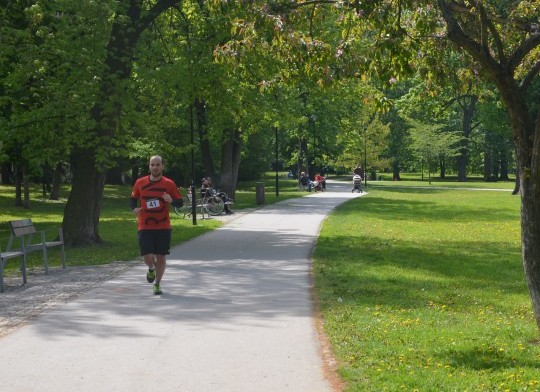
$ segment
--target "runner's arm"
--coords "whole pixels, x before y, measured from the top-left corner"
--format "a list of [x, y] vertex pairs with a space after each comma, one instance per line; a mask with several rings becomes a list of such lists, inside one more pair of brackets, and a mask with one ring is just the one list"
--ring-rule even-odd
[[132, 212], [135, 208], [137, 208], [137, 203], [138, 199], [136, 198], [130, 198], [130, 208]]
[[171, 203], [173, 206], [179, 208], [183, 206], [183, 199], [181, 198], [177, 199], [173, 199]]

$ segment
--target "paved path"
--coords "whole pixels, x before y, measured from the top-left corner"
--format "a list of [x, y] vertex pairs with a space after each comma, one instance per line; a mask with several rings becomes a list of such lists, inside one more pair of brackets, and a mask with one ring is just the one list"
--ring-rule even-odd
[[311, 251], [322, 221], [335, 206], [359, 194], [350, 194], [350, 186], [329, 183], [327, 192], [281, 202], [238, 217], [220, 228], [174, 248], [168, 260], [168, 268], [162, 284], [164, 295], [155, 297], [145, 279], [145, 268], [142, 264], [125, 270], [85, 292], [73, 300], [48, 311], [27, 325], [0, 339], [0, 381], [3, 391], [16, 392], [36, 391], [119, 392], [159, 391], [212, 392], [315, 392], [332, 391], [331, 384], [325, 376], [321, 350], [313, 320], [309, 272]]

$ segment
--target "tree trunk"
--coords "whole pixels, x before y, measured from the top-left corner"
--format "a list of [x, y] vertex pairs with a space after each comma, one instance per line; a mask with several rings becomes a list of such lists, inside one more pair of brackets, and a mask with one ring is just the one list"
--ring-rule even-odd
[[516, 168], [516, 175], [514, 189], [512, 192], [512, 195], [517, 195], [520, 191], [520, 181], [519, 170], [520, 169]]
[[[520, 172], [521, 206], [522, 249], [523, 263], [527, 282], [533, 306], [534, 314], [538, 329], [540, 326], [540, 210], [538, 207], [538, 200], [540, 200], [540, 189], [539, 160], [539, 154], [536, 153], [529, 172], [526, 167]], [[537, 127], [537, 136], [540, 131], [540, 127]], [[538, 136], [534, 144], [538, 144]], [[538, 145], [535, 150], [538, 151]]]
[[494, 151], [494, 156], [492, 168], [492, 180], [494, 181], [498, 180], [499, 176], [500, 164], [500, 155], [499, 151]]
[[61, 183], [62, 183], [62, 177], [64, 173], [63, 166], [61, 162], [56, 165], [53, 175], [52, 186], [50, 195], [49, 199], [52, 200], [57, 200], [59, 199]]
[[395, 181], [399, 181], [401, 180], [400, 175], [400, 166], [398, 162], [394, 161], [392, 164], [392, 180]]
[[486, 147], [486, 151], [484, 153], [484, 168], [483, 173], [484, 181], [490, 181], [492, 172], [492, 154], [490, 149]]
[[446, 177], [446, 161], [444, 159], [440, 159], [439, 164], [440, 162], [440, 177], [441, 179], [445, 179]]
[[23, 206], [22, 195], [22, 189], [23, 177], [22, 172], [19, 166], [18, 165], [14, 165], [15, 185], [15, 207], [21, 207]]
[[508, 154], [507, 156], [508, 151], [507, 150], [505, 151], [500, 151], [499, 156], [500, 154], [500, 175], [499, 179], [502, 180], [507, 181], [509, 180], [508, 169]]
[[51, 166], [49, 164], [45, 164], [43, 165], [42, 166], [42, 195], [44, 200], [47, 196], [47, 194], [51, 192], [52, 187], [53, 173]]
[[[199, 137], [199, 141], [205, 173], [205, 176], [216, 177], [216, 171], [213, 158], [212, 156], [210, 143], [208, 139], [208, 133], [206, 127], [207, 122], [206, 111], [206, 102], [200, 99], [196, 99], [194, 103], [195, 110], [196, 114], [197, 123], [197, 130]], [[194, 181], [198, 181], [195, 178]]]
[[138, 165], [135, 165], [131, 166], [131, 185], [133, 186], [138, 178], [139, 178], [139, 167]]
[[27, 172], [26, 168], [23, 167], [22, 171], [23, 181], [24, 198], [23, 205], [24, 208], [29, 209], [30, 207], [30, 196], [29, 181]]
[[11, 164], [7, 163], [5, 163], [0, 165], [0, 179], [1, 179], [0, 183], [4, 185], [10, 185], [14, 183], [13, 178], [14, 178], [14, 174], [12, 170]]
[[535, 125], [525, 100], [523, 92], [516, 87], [512, 89], [513, 84], [504, 79], [498, 82], [501, 95], [509, 110], [514, 138], [516, 142], [521, 198], [521, 223], [522, 245], [522, 256], [526, 279], [532, 303], [535, 320], [538, 328], [540, 329], [540, 210], [537, 205], [540, 197], [540, 108], [537, 112]]
[[125, 183], [123, 176], [122, 169], [118, 166], [116, 166], [111, 168], [107, 171], [106, 178], [106, 184], [113, 185], [124, 185]]
[[462, 181], [462, 182], [467, 180], [467, 168], [469, 161], [469, 140], [472, 129], [472, 123], [476, 107], [478, 100], [478, 96], [472, 96], [467, 99], [469, 99], [468, 103], [462, 105], [463, 111], [463, 117], [462, 126], [463, 138], [460, 144], [461, 145], [460, 154], [457, 158], [457, 163], [458, 181]]
[[238, 173], [240, 164], [241, 150], [242, 147], [240, 135], [240, 131], [236, 130], [229, 130], [224, 133], [225, 139], [222, 146], [221, 173], [221, 190], [225, 192], [229, 197], [234, 198], [236, 188], [238, 179]]
[[311, 178], [310, 173], [309, 158], [307, 141], [303, 138], [301, 138], [299, 145], [300, 148], [299, 155], [302, 163], [303, 171], [305, 171], [306, 175]]
[[91, 149], [78, 149], [73, 153], [74, 157], [72, 165], [73, 176], [72, 187], [66, 206], [63, 223], [64, 235], [64, 239], [66, 243], [72, 246], [81, 246], [102, 243], [98, 230], [99, 219], [101, 208], [103, 191], [105, 182], [105, 173], [96, 170], [95, 159], [95, 152]]

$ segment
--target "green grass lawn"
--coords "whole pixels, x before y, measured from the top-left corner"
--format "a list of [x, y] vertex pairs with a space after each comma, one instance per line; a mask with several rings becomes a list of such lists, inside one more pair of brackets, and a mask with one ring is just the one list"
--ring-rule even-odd
[[534, 321], [520, 257], [519, 197], [506, 192], [408, 188], [404, 187], [369, 187], [369, 194], [339, 207], [324, 224], [314, 255], [314, 272], [317, 291], [326, 330], [338, 360], [340, 375], [348, 382], [348, 391], [540, 391], [540, 348], [537, 341], [538, 333]]

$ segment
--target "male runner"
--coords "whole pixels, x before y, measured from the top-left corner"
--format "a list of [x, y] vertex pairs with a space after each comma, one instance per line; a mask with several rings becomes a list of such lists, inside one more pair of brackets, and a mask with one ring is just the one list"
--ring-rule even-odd
[[[150, 175], [139, 178], [133, 187], [130, 199], [130, 206], [132, 211], [138, 218], [138, 235], [140, 251], [145, 263], [149, 268], [146, 276], [149, 283], [155, 282], [153, 286], [153, 291], [156, 296], [162, 294], [160, 283], [164, 274], [166, 265], [166, 257], [170, 252], [171, 230], [169, 212], [169, 203], [176, 207], [181, 207], [183, 203], [182, 197], [173, 180], [162, 175], [164, 168], [163, 161], [160, 156], [152, 156], [149, 162]], [[140, 200], [140, 207], [136, 206]]]

